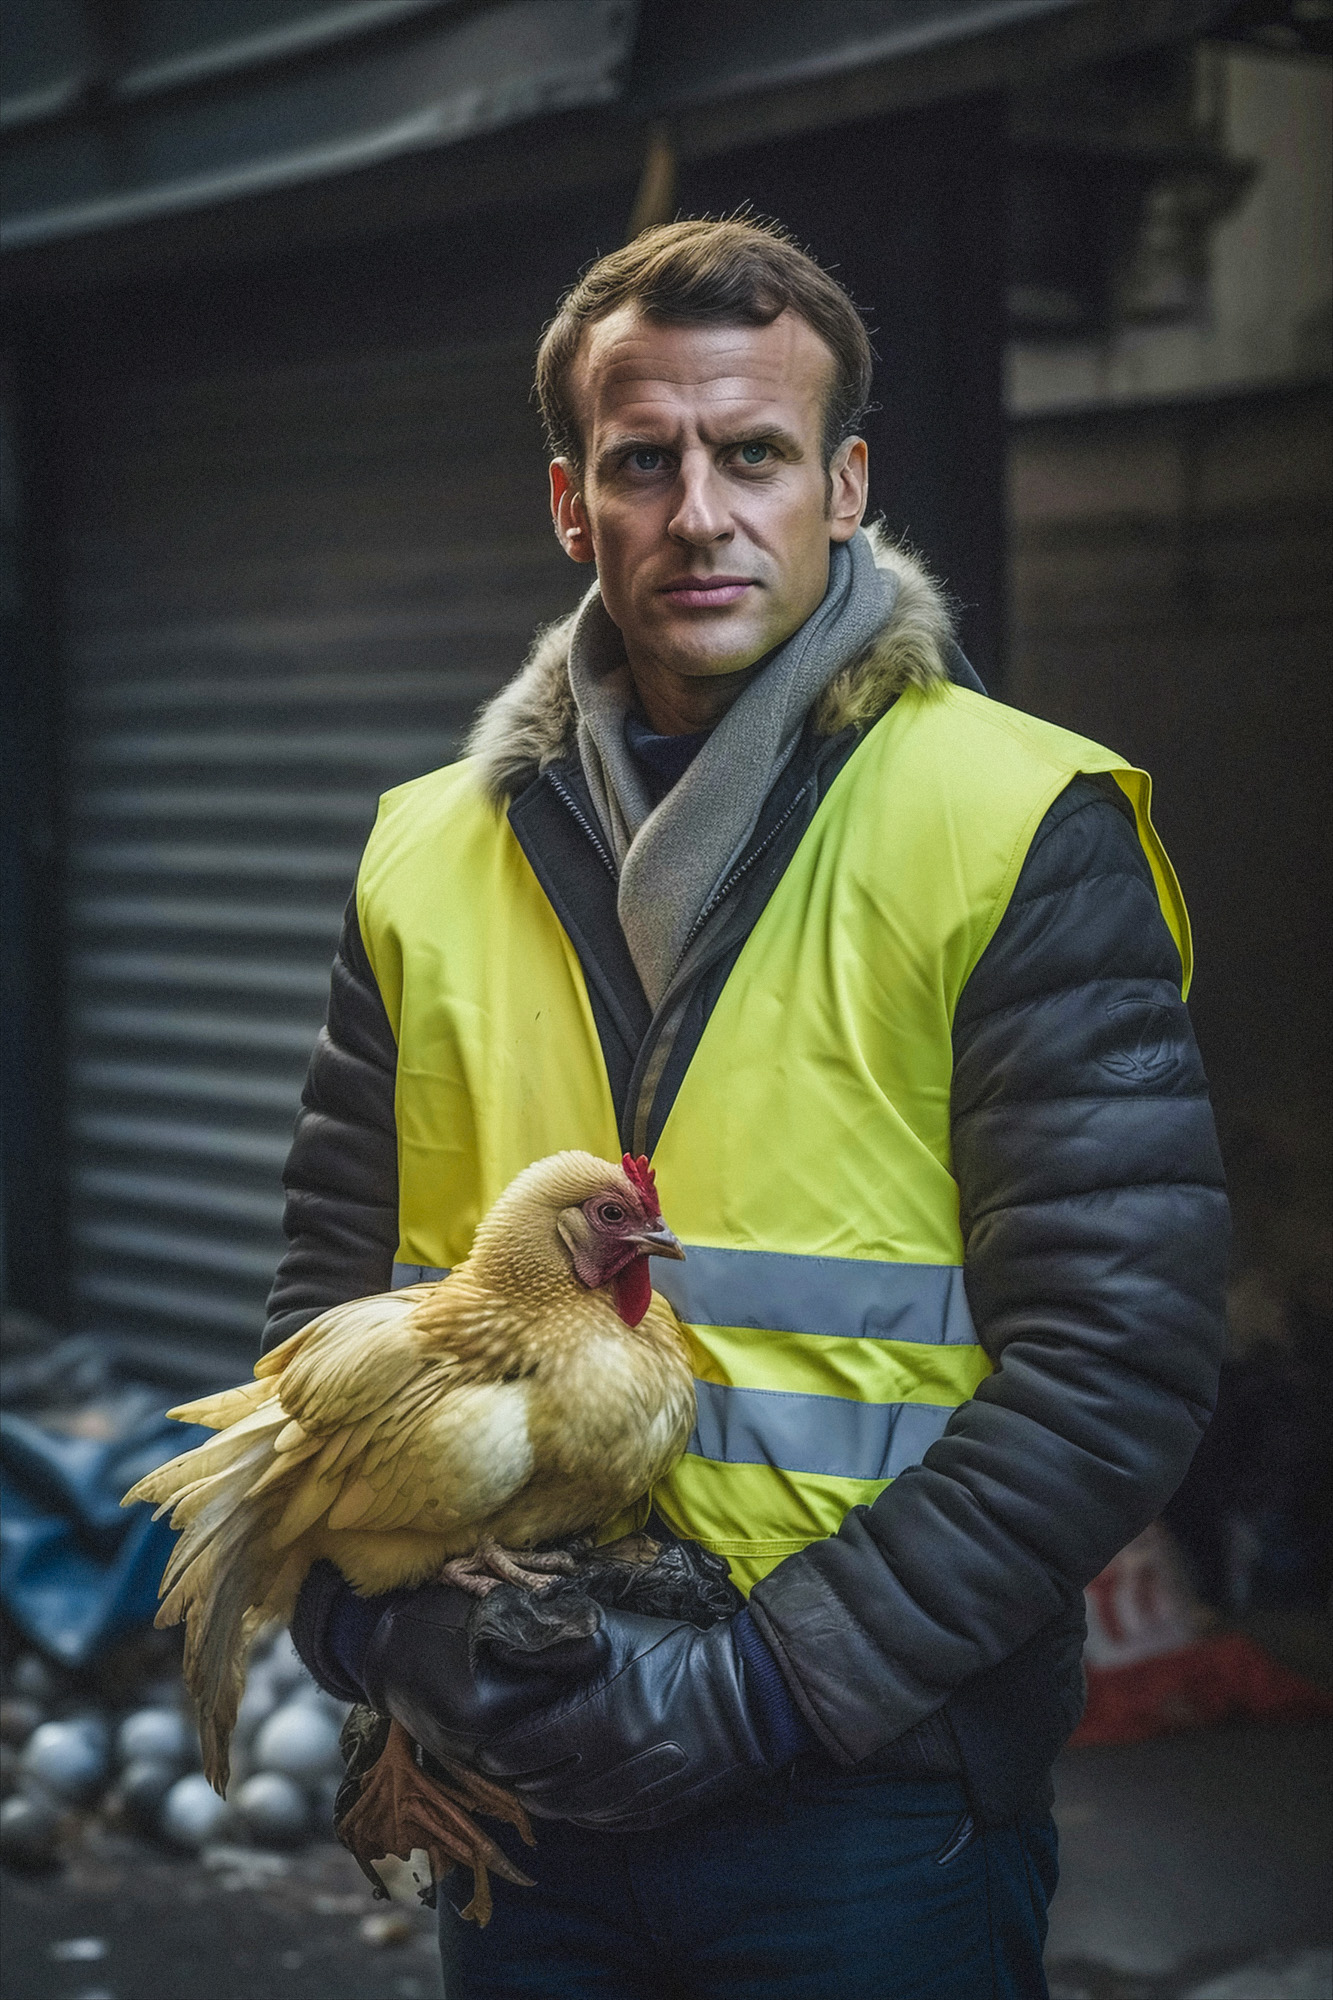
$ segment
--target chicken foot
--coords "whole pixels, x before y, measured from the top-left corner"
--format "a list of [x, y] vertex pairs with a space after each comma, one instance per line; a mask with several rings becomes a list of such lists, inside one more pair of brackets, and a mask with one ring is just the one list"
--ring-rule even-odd
[[390, 1854], [408, 1861], [414, 1848], [425, 1851], [436, 1883], [458, 1862], [472, 1869], [474, 1893], [461, 1915], [484, 1927], [492, 1912], [489, 1872], [521, 1887], [533, 1884], [475, 1822], [470, 1814], [480, 1811], [514, 1826], [527, 1846], [535, 1845], [528, 1817], [517, 1797], [455, 1760], [440, 1760], [450, 1777], [448, 1783], [427, 1774], [418, 1764], [415, 1743], [397, 1720], [391, 1723], [383, 1751], [362, 1782], [356, 1800], [337, 1826], [338, 1837], [370, 1876], [375, 1862]]
[[588, 1552], [598, 1557], [607, 1558], [641, 1567], [651, 1567], [661, 1554], [662, 1544], [641, 1530], [624, 1535], [614, 1542], [598, 1545]]
[[532, 1590], [545, 1589], [556, 1575], [573, 1575], [578, 1566], [573, 1555], [562, 1549], [510, 1551], [490, 1536], [482, 1535], [472, 1553], [446, 1561], [438, 1573], [438, 1581], [456, 1586], [475, 1596], [484, 1597], [500, 1583], [508, 1583]]

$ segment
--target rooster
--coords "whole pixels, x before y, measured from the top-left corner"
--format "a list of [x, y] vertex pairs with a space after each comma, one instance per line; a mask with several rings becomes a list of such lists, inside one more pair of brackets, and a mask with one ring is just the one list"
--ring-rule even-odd
[[[470, 1256], [442, 1280], [362, 1299], [327, 1311], [258, 1361], [252, 1382], [173, 1410], [171, 1416], [218, 1434], [139, 1480], [123, 1502], [151, 1501], [180, 1533], [160, 1589], [159, 1627], [186, 1621], [185, 1677], [197, 1704], [205, 1773], [222, 1793], [251, 1638], [264, 1623], [288, 1620], [312, 1564], [326, 1558], [365, 1596], [445, 1580], [481, 1596], [501, 1582], [539, 1588], [574, 1563], [568, 1551], [543, 1545], [603, 1526], [663, 1476], [683, 1450], [695, 1419], [692, 1374], [680, 1323], [650, 1285], [648, 1257], [685, 1255], [664, 1221], [646, 1158], [616, 1164], [570, 1150], [532, 1164], [511, 1183], [478, 1226]], [[402, 1850], [409, 1819], [435, 1861], [469, 1860], [485, 1906], [485, 1864], [523, 1880], [460, 1810], [466, 1806], [504, 1816], [531, 1838], [516, 1799], [459, 1766], [455, 1788], [426, 1796], [413, 1744], [395, 1723], [373, 1784], [357, 1800], [358, 1857]]]

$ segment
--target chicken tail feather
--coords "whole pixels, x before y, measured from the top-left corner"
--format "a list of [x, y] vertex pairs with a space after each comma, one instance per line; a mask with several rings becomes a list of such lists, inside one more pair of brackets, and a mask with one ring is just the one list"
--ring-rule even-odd
[[215, 1790], [224, 1795], [229, 1775], [229, 1746], [243, 1688], [249, 1643], [264, 1618], [253, 1602], [258, 1580], [253, 1562], [245, 1560], [243, 1528], [218, 1536], [212, 1545], [189, 1565], [161, 1605], [155, 1623], [160, 1627], [185, 1621], [184, 1677], [196, 1707], [204, 1771]]
[[255, 1412], [273, 1393], [271, 1384], [262, 1380], [257, 1380], [169, 1409], [167, 1416], [181, 1423], [198, 1425], [219, 1431]]
[[184, 1677], [196, 1704], [205, 1773], [216, 1790], [224, 1794], [229, 1773], [229, 1746], [244, 1683], [246, 1656], [255, 1631], [271, 1617], [289, 1617], [305, 1565], [289, 1562], [275, 1569], [267, 1528], [272, 1499], [255, 1497], [251, 1488], [273, 1460], [273, 1442], [287, 1419], [277, 1404], [266, 1422], [260, 1412], [148, 1476], [126, 1497], [157, 1500], [161, 1512], [172, 1508], [171, 1523], [179, 1532], [162, 1582], [162, 1600], [155, 1623], [161, 1628], [185, 1622]]

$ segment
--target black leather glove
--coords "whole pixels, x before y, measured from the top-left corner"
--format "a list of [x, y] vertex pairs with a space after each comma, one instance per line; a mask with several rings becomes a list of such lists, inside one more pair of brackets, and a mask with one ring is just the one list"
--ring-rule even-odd
[[366, 1649], [361, 1678], [370, 1704], [396, 1717], [427, 1752], [462, 1759], [515, 1791], [531, 1814], [603, 1828], [646, 1829], [677, 1819], [785, 1763], [810, 1741], [774, 1660], [745, 1611], [703, 1632], [693, 1625], [603, 1609], [599, 1629], [585, 1639], [564, 1640], [538, 1653], [469, 1658], [466, 1624], [472, 1600], [454, 1589], [431, 1587], [388, 1602]]
[[481, 1768], [515, 1790], [533, 1816], [565, 1818], [583, 1826], [639, 1830], [660, 1826], [735, 1792], [796, 1754], [807, 1739], [793, 1708], [790, 1743], [775, 1742], [765, 1726], [766, 1710], [753, 1698], [742, 1634], [764, 1647], [745, 1612], [705, 1630], [624, 1612], [605, 1613], [606, 1658], [593, 1681], [568, 1689], [482, 1747]]
[[357, 1673], [363, 1699], [379, 1712], [393, 1715], [423, 1747], [479, 1765], [478, 1750], [536, 1706], [549, 1701], [571, 1684], [585, 1682], [599, 1670], [606, 1646], [601, 1631], [585, 1639], [566, 1639], [533, 1653], [477, 1651], [469, 1641], [468, 1622], [478, 1600], [449, 1585], [433, 1585], [369, 1602], [380, 1610], [367, 1637]]

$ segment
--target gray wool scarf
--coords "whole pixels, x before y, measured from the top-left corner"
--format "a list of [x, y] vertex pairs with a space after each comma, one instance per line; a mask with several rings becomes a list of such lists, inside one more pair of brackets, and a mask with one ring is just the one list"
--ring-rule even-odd
[[767, 662], [718, 723], [687, 770], [655, 808], [625, 739], [624, 725], [634, 692], [621, 636], [595, 587], [584, 601], [573, 630], [569, 660], [570, 682], [578, 712], [577, 746], [595, 806], [619, 868], [618, 915], [649, 1003], [658, 1005], [677, 969], [697, 919], [750, 838], [765, 800], [793, 751], [807, 715], [829, 680], [869, 649], [891, 615], [898, 587], [896, 574], [878, 569], [868, 538], [859, 530], [849, 543], [832, 545], [828, 590], [817, 609]]

